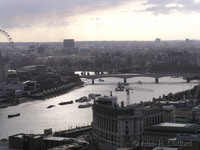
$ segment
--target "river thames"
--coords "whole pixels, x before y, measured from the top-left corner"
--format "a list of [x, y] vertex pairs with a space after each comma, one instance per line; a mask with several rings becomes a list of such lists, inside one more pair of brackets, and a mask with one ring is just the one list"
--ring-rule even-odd
[[[19, 105], [6, 108], [0, 109], [0, 139], [4, 138], [8, 138], [8, 136], [13, 135], [19, 133], [24, 133], [28, 134], [32, 133], [37, 134], [43, 133], [44, 129], [52, 128], [53, 132], [61, 130], [65, 130], [73, 127], [86, 125], [90, 125], [92, 121], [92, 107], [82, 109], [78, 108], [79, 103], [75, 102], [76, 98], [77, 99], [83, 96], [87, 96], [91, 93], [97, 93], [103, 95], [109, 95], [111, 90], [114, 96], [118, 96], [118, 102], [125, 101], [127, 96], [125, 91], [121, 92], [116, 92], [115, 88], [118, 82], [123, 82], [123, 79], [115, 78], [103, 78], [104, 82], [100, 82], [99, 79], [95, 80], [95, 85], [91, 84], [91, 80], [81, 79], [86, 82], [83, 87], [75, 89], [74, 90], [62, 95], [43, 100], [36, 100], [24, 103]], [[153, 97], [157, 98], [163, 94], [174, 93], [190, 89], [195, 85], [199, 84], [196, 80], [188, 83], [181, 78], [177, 78], [165, 77], [159, 79], [159, 83], [155, 83], [155, 79], [147, 77], [135, 77], [127, 80], [129, 86], [136, 87], [146, 88], [154, 90], [153, 92], [139, 91], [130, 91], [130, 104], [137, 103], [141, 101], [151, 101]], [[59, 106], [58, 103], [65, 101], [69, 101], [73, 99], [74, 103], [72, 104]], [[20, 116], [12, 118], [8, 118], [8, 114], [15, 114], [20, 112]], [[50, 105], [55, 105], [55, 107], [48, 109], [46, 107]], [[139, 84], [138, 81], [142, 81], [142, 84]]]

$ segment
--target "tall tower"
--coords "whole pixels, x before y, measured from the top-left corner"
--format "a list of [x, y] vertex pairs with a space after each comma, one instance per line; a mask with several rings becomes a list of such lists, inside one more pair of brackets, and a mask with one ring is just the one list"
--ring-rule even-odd
[[199, 68], [200, 64], [200, 53], [198, 53], [196, 54], [197, 60], [197, 62], [196, 63]]
[[3, 63], [2, 58], [2, 52], [0, 52], [0, 81], [4, 81], [6, 78], [5, 64]]
[[63, 44], [63, 49], [69, 52], [69, 51], [73, 51], [75, 48], [74, 39], [64, 39]]

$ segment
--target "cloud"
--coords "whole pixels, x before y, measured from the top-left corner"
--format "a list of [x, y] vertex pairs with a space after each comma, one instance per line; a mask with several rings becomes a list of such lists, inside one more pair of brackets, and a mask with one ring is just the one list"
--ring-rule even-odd
[[100, 10], [104, 10], [109, 8], [116, 7], [131, 1], [132, 0], [122, 0], [124, 1], [118, 0], [73, 0], [0, 0], [0, 27], [4, 28], [17, 27], [22, 27], [20, 28], [33, 26], [37, 24], [57, 26], [65, 24], [66, 26], [70, 23], [65, 21], [65, 18], [74, 16], [80, 14], [86, 14], [92, 11]]
[[154, 13], [155, 14], [169, 14], [171, 11], [176, 10], [182, 12], [182, 13], [187, 12], [200, 12], [200, 2], [198, 2], [194, 0], [146, 0], [148, 1], [143, 4], [147, 6], [146, 11], [149, 11]]
[[200, 4], [199, 0], [139, 0], [81, 0], [0, 0], [0, 28], [6, 29], [11, 28], [15, 28], [40, 27], [53, 27], [70, 26], [71, 22], [70, 18], [82, 14], [88, 14], [94, 11], [98, 11], [105, 10], [113, 8], [118, 7], [125, 4], [137, 2], [143, 4], [144, 7], [138, 8], [130, 5], [134, 10], [124, 10], [121, 12], [131, 12], [129, 11], [140, 13], [147, 12], [151, 12], [156, 15], [161, 14], [168, 14], [175, 10], [182, 12], [200, 12]]

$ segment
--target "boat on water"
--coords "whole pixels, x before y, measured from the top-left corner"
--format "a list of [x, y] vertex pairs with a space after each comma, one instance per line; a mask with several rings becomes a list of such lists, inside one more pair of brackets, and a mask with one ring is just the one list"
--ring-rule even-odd
[[20, 113], [16, 113], [18, 114], [12, 114], [8, 115], [8, 118], [12, 118], [15, 117], [20, 116]]
[[99, 96], [101, 96], [101, 94], [98, 94], [92, 93], [88, 95], [89, 98], [94, 99]]
[[80, 98], [74, 101], [77, 102], [81, 102], [79, 103], [91, 101], [91, 99], [86, 96], [84, 96]]
[[104, 82], [104, 80], [100, 78], [99, 81], [100, 82]]
[[118, 82], [118, 85], [115, 89], [115, 91], [124, 91], [125, 87], [126, 86], [122, 83]]
[[129, 85], [130, 84], [126, 82], [124, 83], [118, 82], [118, 86], [119, 85], [124, 87]]
[[55, 105], [50, 105], [46, 108], [50, 108], [55, 107]]
[[60, 101], [59, 105], [63, 105], [72, 104], [73, 103], [72, 99], [71, 101], [61, 102]]
[[80, 105], [79, 104], [78, 108], [85, 108], [92, 107], [93, 104], [89, 103], [88, 104]]
[[124, 91], [124, 88], [117, 87], [116, 89], [115, 87], [115, 91]]
[[173, 75], [175, 76], [171, 76], [171, 78], [179, 78], [179, 76], [177, 75]]

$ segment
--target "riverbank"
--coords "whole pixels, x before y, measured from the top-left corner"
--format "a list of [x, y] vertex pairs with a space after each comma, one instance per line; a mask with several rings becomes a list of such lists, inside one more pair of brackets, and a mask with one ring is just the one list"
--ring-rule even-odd
[[187, 99], [200, 99], [200, 86], [198, 85], [197, 85], [192, 88], [188, 90], [185, 90], [180, 92], [172, 93], [170, 92], [169, 94], [165, 95], [163, 93], [163, 96], [155, 99], [154, 97], [154, 101], [167, 100], [165, 101], [170, 100], [171, 100], [175, 101]]
[[79, 82], [73, 82], [59, 86], [46, 90], [36, 93], [29, 95], [20, 96], [16, 97], [11, 97], [4, 100], [0, 102], [0, 109], [3, 108], [7, 108], [7, 107], [19, 105], [19, 104], [36, 100], [43, 100], [47, 99], [61, 95], [65, 94], [75, 89], [83, 87], [83, 82], [81, 81], [77, 81]]

